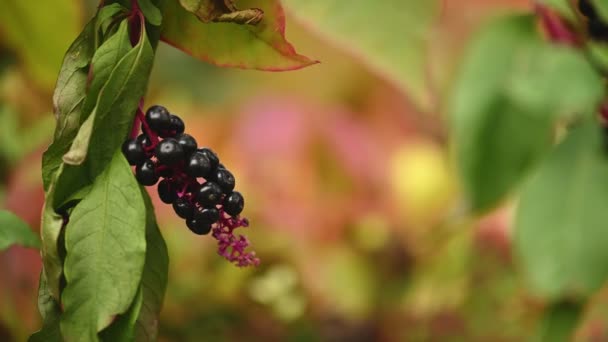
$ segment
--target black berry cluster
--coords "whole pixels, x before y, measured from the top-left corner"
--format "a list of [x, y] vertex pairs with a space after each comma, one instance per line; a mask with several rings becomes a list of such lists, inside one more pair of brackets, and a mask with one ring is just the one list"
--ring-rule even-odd
[[135, 167], [136, 180], [143, 185], [150, 186], [157, 184], [158, 195], [164, 203], [171, 204], [176, 214], [185, 220], [188, 228], [193, 232], [200, 235], [208, 234], [214, 224], [227, 219], [226, 214], [236, 220], [244, 208], [244, 197], [235, 190], [235, 177], [220, 161], [216, 153], [207, 147], [199, 148], [196, 139], [185, 132], [185, 124], [179, 117], [170, 113], [164, 106], [152, 106], [146, 112], [141, 124], [141, 134], [124, 142], [122, 150], [129, 163]]
[[588, 21], [587, 28], [589, 36], [593, 39], [598, 40], [604, 41], [608, 41], [608, 25], [602, 21], [593, 3], [589, 0], [579, 0], [579, 10], [581, 14], [587, 17]]

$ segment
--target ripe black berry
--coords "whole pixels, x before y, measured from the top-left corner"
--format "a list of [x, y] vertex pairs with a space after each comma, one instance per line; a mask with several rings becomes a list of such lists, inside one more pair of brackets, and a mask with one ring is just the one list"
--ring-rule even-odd
[[225, 194], [230, 193], [235, 187], [235, 179], [232, 173], [226, 169], [218, 168], [212, 176], [213, 180], [217, 183]]
[[200, 189], [197, 195], [197, 199], [199, 204], [205, 207], [212, 207], [218, 204], [221, 200], [222, 191], [219, 185], [213, 182], [206, 182]]
[[152, 143], [150, 139], [147, 135], [143, 134], [141, 134], [137, 137], [137, 141], [141, 144], [142, 147], [149, 147], [153, 144]]
[[218, 221], [220, 217], [219, 215], [219, 211], [215, 208], [201, 208], [197, 210], [196, 211], [194, 215], [194, 219], [201, 222], [205, 222], [213, 224], [214, 223]]
[[152, 160], [148, 159], [136, 167], [136, 178], [141, 185], [150, 186], [156, 184], [159, 178], [155, 171], [155, 166]]
[[198, 235], [204, 235], [208, 234], [211, 230], [211, 223], [203, 221], [200, 221], [194, 218], [186, 221], [187, 227], [194, 233]]
[[206, 155], [210, 162], [211, 168], [212, 169], [213, 169], [217, 168], [220, 163], [220, 162], [219, 158], [215, 152], [208, 148], [202, 148], [197, 151], [199, 152], [205, 155]]
[[190, 135], [184, 133], [177, 136], [176, 137], [177, 140], [180, 146], [181, 146], [185, 156], [189, 156], [190, 155], [197, 150], [197, 144], [196, 140]]
[[197, 151], [191, 155], [186, 166], [186, 172], [189, 176], [194, 177], [204, 177], [208, 176], [211, 171], [211, 163], [206, 155]]
[[171, 182], [165, 179], [161, 181], [158, 184], [157, 190], [158, 190], [159, 197], [164, 203], [168, 204], [172, 204], [177, 198], [177, 190], [174, 183]]
[[130, 165], [137, 165], [142, 163], [146, 158], [145, 152], [141, 144], [135, 139], [129, 139], [124, 142], [122, 146], [122, 151]]
[[185, 130], [185, 125], [183, 121], [179, 116], [175, 115], [171, 115], [170, 118], [170, 126], [169, 130], [175, 132], [176, 135], [183, 133]]
[[156, 105], [149, 108], [145, 116], [146, 121], [152, 130], [159, 132], [163, 130], [169, 129], [171, 121], [171, 117], [169, 113], [165, 107]]
[[231, 216], [234, 217], [240, 214], [244, 207], [244, 198], [240, 193], [235, 191], [231, 193], [224, 199], [223, 206], [225, 212]]
[[173, 208], [175, 212], [179, 217], [184, 219], [188, 219], [192, 218], [194, 211], [194, 207], [186, 198], [182, 197], [181, 198], [177, 198], [173, 203]]
[[168, 165], [173, 165], [177, 163], [182, 160], [184, 156], [184, 152], [180, 144], [175, 139], [171, 138], [167, 138], [160, 142], [156, 148], [156, 156], [161, 164]]

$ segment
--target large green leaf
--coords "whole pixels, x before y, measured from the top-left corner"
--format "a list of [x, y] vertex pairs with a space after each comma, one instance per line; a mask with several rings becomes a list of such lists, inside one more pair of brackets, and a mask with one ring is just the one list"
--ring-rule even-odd
[[57, 123], [53, 142], [43, 155], [42, 166], [42, 172], [44, 188], [48, 190], [52, 179], [62, 162], [62, 157], [69, 149], [72, 142], [78, 131], [83, 104], [86, 96], [86, 87], [88, 71], [88, 66], [94, 54], [94, 37], [95, 17], [86, 26], [67, 51], [59, 74], [55, 91], [53, 97], [53, 102]]
[[143, 296], [141, 286], [127, 312], [116, 317], [110, 326], [108, 327], [99, 334], [101, 340], [111, 342], [127, 342], [134, 341], [135, 337], [137, 320], [143, 303]]
[[[86, 132], [78, 134], [82, 140], [88, 139], [88, 149], [86, 162], [78, 166], [66, 165], [58, 180], [54, 200], [57, 204], [61, 203], [95, 179], [100, 172], [104, 170], [111, 159], [115, 151], [119, 150], [131, 129], [136, 109], [141, 98], [145, 93], [154, 55], [150, 44], [142, 25], [142, 33], [139, 43], [124, 56], [113, 69], [98, 96], [96, 105], [91, 116], [94, 118], [91, 126], [80, 127]], [[89, 138], [85, 135], [90, 132]]]
[[52, 89], [65, 51], [72, 39], [77, 36], [81, 26], [80, 17], [80, 6], [74, 0], [55, 0], [42, 2], [22, 1], [3, 1], [0, 13], [0, 31], [5, 41], [17, 50], [22, 57], [27, 71], [35, 82], [46, 89]]
[[61, 312], [61, 308], [60, 307], [49, 290], [44, 271], [40, 274], [40, 278], [38, 296], [38, 308], [43, 320], [43, 325], [40, 331], [33, 334], [28, 340], [30, 342], [61, 342], [62, 340], [59, 324]]
[[238, 1], [238, 5], [243, 8], [258, 8], [264, 11], [264, 17], [256, 26], [231, 23], [203, 23], [192, 13], [183, 8], [178, 0], [167, 0], [162, 2], [163, 21], [162, 30], [162, 40], [178, 48], [195, 57], [220, 66], [224, 66], [273, 71], [292, 70], [301, 68], [317, 63], [304, 56], [297, 54], [294, 48], [285, 38], [285, 20], [282, 8], [277, 0], [262, 1], [258, 0], [248, 0]]
[[80, 165], [84, 160], [88, 150], [89, 140], [92, 132], [95, 119], [93, 112], [102, 88], [107, 82], [111, 73], [121, 60], [132, 48], [129, 36], [128, 25], [128, 20], [123, 20], [119, 27], [118, 31], [102, 44], [96, 52], [92, 60], [92, 76], [82, 110], [81, 121], [82, 125], [71, 146], [69, 151], [63, 157], [63, 161], [71, 165]]
[[449, 106], [456, 156], [464, 188], [473, 210], [482, 211], [492, 207], [517, 186], [550, 146], [553, 124], [559, 117], [587, 112], [598, 104], [603, 94], [602, 82], [585, 59], [582, 54], [564, 47], [551, 46], [539, 36], [534, 17], [514, 15], [502, 18], [485, 27], [474, 41], [464, 60]]
[[25, 247], [40, 248], [40, 242], [38, 238], [27, 223], [11, 212], [4, 210], [0, 210], [0, 251], [1, 251], [13, 245], [19, 245]]
[[602, 139], [599, 129], [595, 123], [575, 129], [556, 149], [550, 157], [525, 187], [519, 204], [516, 218], [515, 249], [532, 289], [536, 294], [548, 298], [557, 298], [565, 296], [572, 298], [588, 296], [600, 288], [605, 282], [608, 276], [608, 230], [605, 225], [608, 220], [608, 212], [605, 207], [608, 202], [608, 160], [602, 149]]
[[141, 188], [142, 194], [146, 207], [146, 259], [142, 278], [143, 304], [137, 320], [136, 341], [155, 341], [157, 338], [158, 330], [159, 316], [161, 309], [167, 284], [169, 259], [166, 245], [156, 222], [154, 208], [146, 190]]
[[64, 272], [67, 284], [61, 296], [64, 311], [61, 321], [61, 332], [67, 341], [97, 341], [97, 333], [109, 325], [115, 315], [125, 313], [129, 308], [139, 288], [145, 259], [146, 244], [145, 235], [145, 208], [139, 187], [127, 162], [118, 150], [108, 168], [96, 179], [91, 192], [74, 209], [66, 228], [65, 243], [67, 254], [64, 267]]
[[418, 105], [426, 110], [430, 104], [429, 87], [427, 76], [428, 46], [432, 25], [439, 10], [439, 0], [401, 0], [367, 1], [329, 0], [306, 1], [296, 0], [283, 0], [282, 2], [296, 18], [305, 23], [321, 35], [329, 38], [335, 42], [338, 47], [343, 47], [357, 55], [368, 65], [400, 86], [405, 90]]

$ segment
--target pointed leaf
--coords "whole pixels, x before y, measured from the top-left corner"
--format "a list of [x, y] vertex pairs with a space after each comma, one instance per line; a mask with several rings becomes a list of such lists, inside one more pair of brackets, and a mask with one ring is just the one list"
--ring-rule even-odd
[[8, 248], [13, 245], [20, 245], [24, 247], [40, 248], [40, 242], [38, 238], [26, 222], [14, 214], [5, 210], [0, 210], [0, 251]]
[[256, 0], [239, 1], [242, 8], [259, 8], [265, 13], [261, 22], [254, 26], [231, 23], [203, 23], [193, 14], [189, 12], [181, 6], [178, 0], [167, 0], [162, 3], [163, 20], [162, 33], [162, 40], [175, 47], [199, 59], [221, 66], [274, 71], [279, 71], [299, 69], [317, 63], [297, 53], [294, 48], [285, 38], [285, 20], [282, 8], [277, 0], [264, 1]]
[[561, 297], [582, 298], [592, 294], [602, 286], [608, 278], [608, 232], [606, 225], [608, 213], [604, 206], [608, 201], [608, 160], [602, 148], [602, 139], [599, 128], [593, 122], [571, 132], [564, 142], [560, 144], [525, 187], [518, 208], [514, 241], [516, 252], [533, 291], [542, 297], [556, 299]]
[[97, 341], [97, 333], [110, 324], [114, 316], [126, 312], [130, 306], [139, 288], [145, 257], [146, 244], [145, 237], [145, 208], [138, 185], [127, 162], [118, 150], [110, 165], [96, 180], [90, 193], [75, 207], [66, 228], [65, 243], [67, 254], [65, 261], [64, 272], [67, 283], [61, 298], [63, 303], [64, 311], [61, 321], [61, 332], [67, 341]]
[[439, 10], [439, 1], [431, 0], [350, 1], [346, 0], [327, 0], [317, 1], [283, 0], [284, 6], [299, 20], [311, 27], [317, 32], [335, 42], [338, 47], [343, 47], [361, 57], [362, 61], [406, 91], [421, 108], [426, 109], [430, 106], [429, 86], [427, 82], [427, 50], [433, 22]]
[[157, 340], [159, 320], [159, 315], [161, 310], [168, 279], [168, 253], [166, 245], [156, 222], [154, 208], [147, 192], [142, 188], [142, 193], [146, 207], [146, 259], [142, 278], [143, 302], [137, 321], [136, 341], [153, 341]]

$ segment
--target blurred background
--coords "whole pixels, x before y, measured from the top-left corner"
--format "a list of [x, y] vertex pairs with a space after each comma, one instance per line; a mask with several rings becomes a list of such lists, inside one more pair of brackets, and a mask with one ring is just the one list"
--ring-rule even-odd
[[[465, 212], [451, 160], [442, 108], [454, 71], [468, 39], [478, 26], [503, 11], [531, 10], [528, 0], [445, 0], [428, 43], [436, 77], [432, 112], [419, 112], [406, 94], [372, 71], [362, 59], [312, 31], [287, 13], [287, 37], [301, 53], [322, 63], [294, 72], [276, 73], [218, 68], [197, 60], [161, 43], [145, 105], [162, 104], [185, 119], [188, 132], [202, 144], [213, 148], [236, 175], [239, 189], [246, 197], [245, 214], [252, 224], [244, 231], [263, 262], [259, 268], [238, 269], [216, 254], [216, 245], [211, 237], [194, 237], [168, 206], [154, 197], [158, 218], [170, 252], [170, 275], [160, 326], [160, 341], [521, 341], [532, 337], [543, 303], [528, 295], [511, 256], [509, 226], [513, 206], [509, 203], [480, 219], [471, 217]], [[95, 9], [95, 1], [65, 1], [65, 16], [60, 20], [45, 17], [44, 11], [22, 21], [13, 20], [17, 34], [0, 30], [0, 207], [14, 211], [38, 230], [43, 197], [40, 171], [41, 155], [51, 140], [54, 127], [51, 96], [62, 55]], [[0, 255], [0, 341], [24, 340], [41, 325], [36, 306], [38, 276], [42, 265], [37, 251], [14, 247]], [[608, 341], [603, 293], [593, 303], [578, 334], [581, 340]], [[27, 30], [28, 20], [49, 20], [48, 33], [39, 36]], [[12, 0], [0, 0], [2, 6], [11, 6]]]

